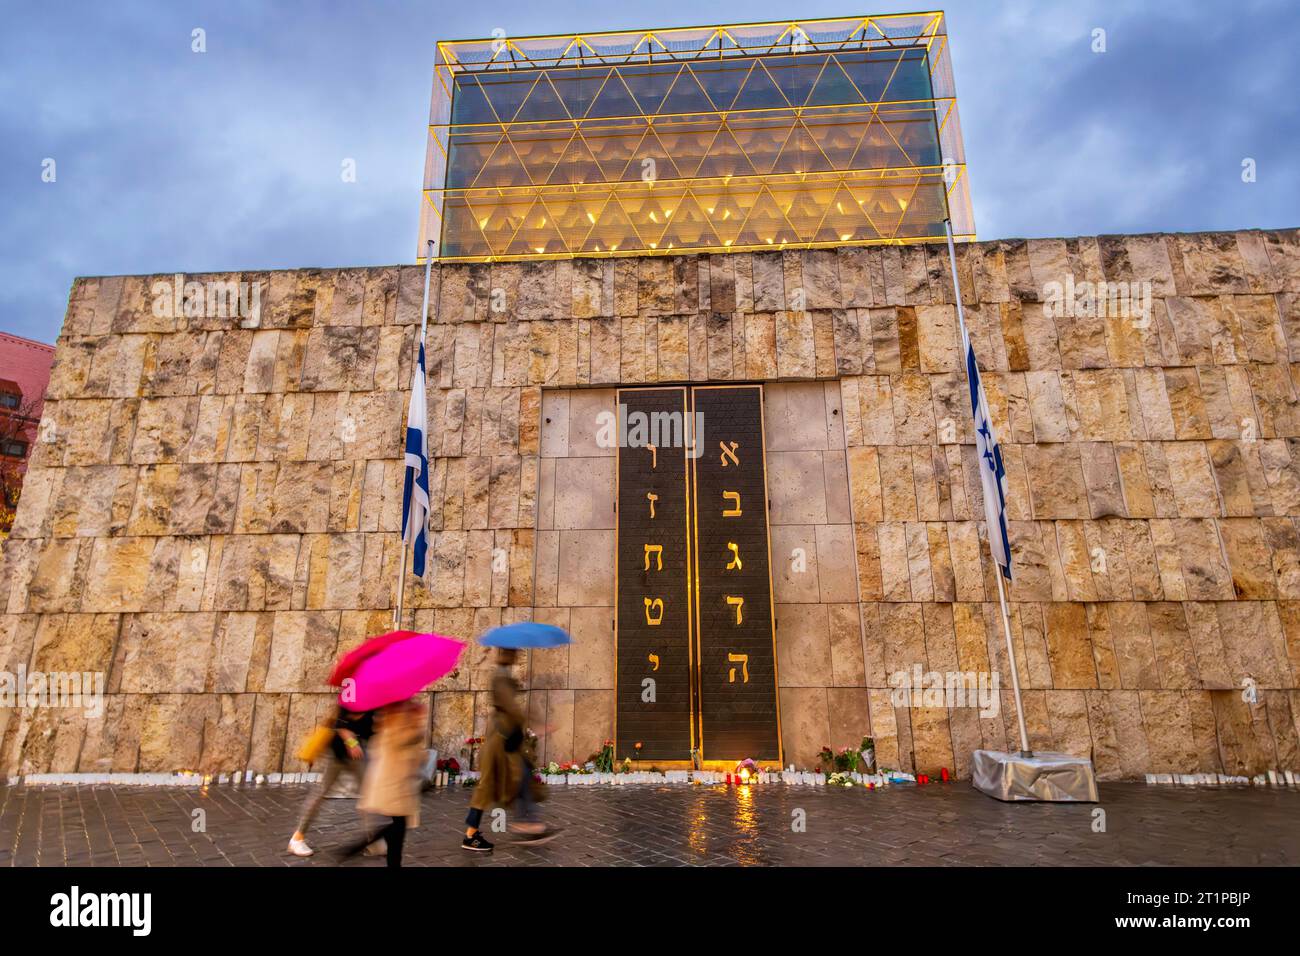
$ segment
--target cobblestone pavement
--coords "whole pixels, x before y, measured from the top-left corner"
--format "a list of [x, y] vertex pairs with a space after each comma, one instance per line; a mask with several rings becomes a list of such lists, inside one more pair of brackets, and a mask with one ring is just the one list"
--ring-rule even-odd
[[[666, 786], [555, 788], [542, 808], [547, 819], [565, 830], [553, 843], [531, 848], [511, 844], [503, 833], [493, 854], [469, 854], [458, 847], [470, 792], [461, 788], [426, 793], [420, 827], [408, 836], [405, 863], [412, 866], [941, 865], [1236, 865], [1300, 863], [1300, 792], [1268, 789], [1171, 788], [1129, 784], [1101, 785], [1105, 832], [1094, 832], [1094, 805], [1002, 804], [975, 792], [966, 783], [870, 791], [773, 785], [749, 788]], [[318, 853], [305, 861], [284, 852], [307, 788], [302, 786], [192, 789], [125, 787], [0, 787], [0, 865], [336, 866], [335, 849], [360, 832], [352, 800], [327, 800], [309, 837]], [[349, 866], [382, 866], [382, 858], [349, 861]], [[197, 809], [205, 811], [205, 831], [194, 832]], [[806, 816], [806, 831], [794, 832], [801, 810]]]

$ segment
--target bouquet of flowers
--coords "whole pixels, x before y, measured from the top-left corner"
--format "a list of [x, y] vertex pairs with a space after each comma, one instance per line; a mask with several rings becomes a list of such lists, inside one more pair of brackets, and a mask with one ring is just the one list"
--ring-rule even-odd
[[873, 736], [864, 736], [860, 746], [861, 759], [867, 773], [875, 770], [875, 748]]
[[864, 753], [858, 748], [843, 747], [837, 752], [833, 751], [828, 747], [823, 747], [818, 753], [821, 763], [819, 769], [827, 775], [828, 779], [833, 774], [850, 774], [857, 770], [859, 761], [865, 761]]
[[454, 758], [438, 759], [435, 766], [438, 771], [446, 771], [450, 779], [455, 779], [460, 773], [460, 763]]
[[614, 740], [608, 739], [603, 742], [601, 750], [592, 756], [591, 761], [596, 771], [608, 773], [614, 771]]

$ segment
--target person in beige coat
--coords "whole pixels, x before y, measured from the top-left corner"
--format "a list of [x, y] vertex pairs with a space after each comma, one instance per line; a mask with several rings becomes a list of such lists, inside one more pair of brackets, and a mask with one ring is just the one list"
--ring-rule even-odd
[[517, 804], [519, 821], [511, 824], [511, 829], [523, 835], [532, 843], [543, 842], [554, 835], [544, 825], [533, 820], [532, 779], [533, 769], [525, 756], [524, 745], [526, 717], [519, 703], [520, 687], [510, 673], [517, 659], [517, 650], [501, 647], [497, 652], [498, 669], [490, 685], [494, 711], [480, 756], [481, 775], [472, 796], [462, 848], [479, 852], [490, 852], [494, 845], [485, 838], [480, 829], [483, 812], [497, 805]]
[[386, 705], [377, 712], [368, 765], [357, 806], [361, 812], [390, 818], [390, 822], [375, 836], [345, 849], [344, 856], [350, 856], [360, 852], [372, 842], [382, 837], [387, 843], [387, 866], [400, 867], [406, 829], [418, 826], [421, 788], [420, 771], [426, 727], [426, 708], [415, 699]]

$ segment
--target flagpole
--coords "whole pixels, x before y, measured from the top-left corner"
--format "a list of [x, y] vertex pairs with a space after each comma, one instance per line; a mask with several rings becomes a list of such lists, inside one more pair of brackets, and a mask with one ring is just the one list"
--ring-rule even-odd
[[[421, 314], [420, 332], [414, 346], [412, 369], [418, 363], [420, 349], [424, 341], [426, 330], [434, 243], [431, 238], [428, 242]], [[414, 534], [410, 543], [406, 539], [405, 521], [399, 532], [402, 543], [402, 548], [399, 573], [397, 601], [393, 617], [394, 628], [400, 628], [404, 601], [408, 554], [414, 541]], [[402, 428], [404, 450], [406, 429]], [[413, 517], [415, 510], [413, 506], [410, 513]]]
[[[1002, 569], [997, 559], [993, 540], [994, 528], [988, 527], [988, 540], [998, 591], [1004, 635], [1017, 714], [1022, 756], [1032, 756], [1028, 738], [1008, 611]], [[954, 296], [959, 324], [963, 339], [968, 339], [956, 261], [953, 234], [950, 220], [945, 220], [947, 246], [954, 289]], [[967, 375], [969, 384], [970, 372], [968, 368]]]

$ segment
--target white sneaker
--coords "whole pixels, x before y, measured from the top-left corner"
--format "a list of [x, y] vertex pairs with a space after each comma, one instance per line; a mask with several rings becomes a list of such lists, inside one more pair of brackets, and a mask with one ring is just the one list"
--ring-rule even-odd
[[292, 838], [288, 845], [288, 852], [299, 857], [309, 857], [315, 854], [313, 850], [304, 839]]
[[368, 856], [386, 856], [387, 848], [386, 840], [382, 838], [367, 846], [364, 852]]

